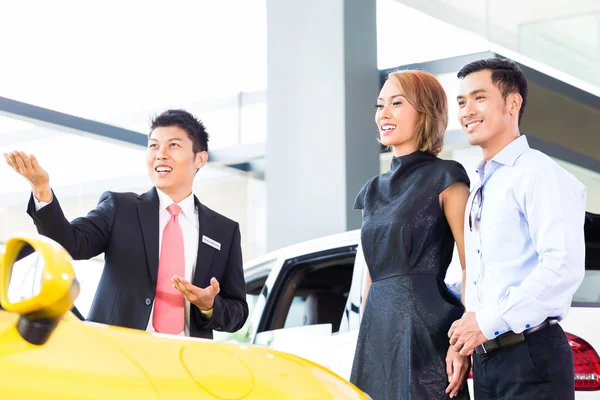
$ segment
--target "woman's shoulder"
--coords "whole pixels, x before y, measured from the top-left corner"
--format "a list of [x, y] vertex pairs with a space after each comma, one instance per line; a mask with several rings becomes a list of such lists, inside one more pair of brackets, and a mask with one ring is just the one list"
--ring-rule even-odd
[[437, 168], [443, 168], [458, 167], [462, 167], [462, 164], [456, 160], [441, 158], [438, 156], [436, 157], [435, 158], [435, 162], [432, 164]]
[[459, 161], [437, 158], [437, 161], [432, 166], [436, 171], [431, 175], [438, 176], [438, 188], [439, 193], [452, 184], [461, 182], [467, 184], [465, 185], [470, 186], [470, 180], [464, 167]]
[[431, 167], [441, 172], [456, 173], [462, 173], [466, 174], [466, 171], [463, 165], [459, 162], [455, 160], [447, 159], [443, 159], [436, 156], [435, 162], [431, 164]]
[[376, 175], [371, 178], [364, 184], [359, 192], [359, 194], [364, 193], [372, 186], [374, 185], [376, 186], [381, 176], [382, 175]]
[[373, 186], [376, 186], [379, 179], [381, 175], [376, 175], [368, 180], [363, 186], [359, 192], [355, 200], [353, 207], [355, 209], [364, 209], [366, 206], [366, 197], [368, 192], [373, 192], [369, 189]]

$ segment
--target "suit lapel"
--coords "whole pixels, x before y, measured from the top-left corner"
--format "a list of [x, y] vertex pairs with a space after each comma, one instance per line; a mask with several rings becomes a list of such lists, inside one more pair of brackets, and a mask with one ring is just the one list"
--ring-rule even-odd
[[138, 199], [140, 200], [137, 204], [138, 215], [140, 222], [148, 264], [147, 265], [154, 287], [156, 287], [159, 257], [159, 199], [155, 187], [149, 191], [139, 196]]
[[214, 255], [217, 250], [211, 246], [203, 242], [203, 235], [218, 242], [218, 223], [214, 213], [209, 209], [200, 203], [198, 199], [194, 196], [196, 206], [198, 210], [199, 218], [199, 236], [198, 251], [194, 276], [192, 282], [195, 286], [204, 287], [210, 278], [208, 275], [211, 268], [211, 263]]

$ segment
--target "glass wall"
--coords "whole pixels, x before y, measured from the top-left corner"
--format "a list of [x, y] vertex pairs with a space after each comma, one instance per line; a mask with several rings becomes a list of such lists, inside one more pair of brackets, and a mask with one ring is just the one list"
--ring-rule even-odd
[[266, 0], [223, 0], [216, 2], [177, 0], [167, 3], [136, 0], [128, 1], [79, 2], [75, 0], [56, 0], [51, 3], [26, 1], [3, 2], [0, 8], [0, 37], [4, 38], [0, 46], [3, 61], [0, 67], [0, 96], [74, 115], [142, 132], [147, 130], [149, 116], [168, 108], [183, 107], [206, 112], [206, 104], [216, 104], [222, 111], [214, 114], [202, 113], [214, 135], [214, 146], [235, 144], [239, 141], [237, 114], [228, 110], [238, 108], [237, 96], [241, 92], [263, 91], [266, 87]]
[[[396, 16], [388, 15], [389, 20], [397, 23], [386, 30], [387, 36], [395, 35], [397, 39], [396, 52], [411, 48], [411, 54], [424, 54], [435, 51], [439, 54], [455, 51], [451, 55], [465, 54], [472, 51], [463, 51], [476, 47], [482, 40], [489, 43], [485, 50], [491, 50], [512, 58], [533, 61], [538, 69], [543, 68], [560, 79], [592, 93], [600, 95], [600, 45], [600, 3], [596, 0], [459, 0], [378, 0], [378, 4], [393, 12]], [[425, 25], [425, 18], [405, 19], [402, 15], [416, 16], [415, 12], [423, 13], [430, 18]], [[400, 40], [407, 37], [408, 32], [412, 33], [409, 40]], [[387, 51], [387, 46], [378, 51]], [[390, 56], [380, 56], [380, 60]]]
[[436, 60], [460, 55], [480, 52], [489, 50], [489, 44], [487, 39], [462, 28], [430, 15], [415, 8], [410, 7], [397, 0], [377, 0], [377, 29], [378, 63], [379, 70], [414, 63]]
[[596, 11], [580, 15], [568, 15], [522, 23], [518, 28], [518, 41], [517, 46], [518, 52], [571, 75], [591, 84], [596, 88], [600, 88], [600, 76], [598, 72], [600, 68], [600, 6]]

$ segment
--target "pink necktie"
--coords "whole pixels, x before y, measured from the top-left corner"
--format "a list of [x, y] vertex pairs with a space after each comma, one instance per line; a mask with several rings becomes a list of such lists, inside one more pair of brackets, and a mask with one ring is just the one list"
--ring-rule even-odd
[[153, 324], [154, 330], [161, 333], [178, 334], [184, 329], [184, 298], [172, 285], [171, 277], [174, 275], [185, 277], [185, 268], [184, 247], [182, 230], [178, 218], [181, 208], [176, 204], [171, 204], [167, 209], [172, 215], [163, 232], [162, 243], [159, 262], [155, 302], [154, 305]]

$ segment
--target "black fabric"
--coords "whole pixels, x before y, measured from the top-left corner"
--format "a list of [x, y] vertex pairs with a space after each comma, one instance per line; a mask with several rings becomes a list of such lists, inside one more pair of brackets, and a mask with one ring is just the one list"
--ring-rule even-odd
[[[448, 385], [445, 360], [449, 344], [447, 333], [452, 323], [461, 317], [463, 310], [461, 303], [449, 292], [443, 281], [453, 253], [454, 239], [439, 202], [439, 194], [450, 185], [460, 182], [469, 185], [469, 179], [463, 167], [458, 162], [442, 160], [430, 153], [417, 152], [392, 159], [391, 171], [371, 179], [363, 188], [356, 199], [355, 208], [364, 208], [361, 238], [363, 251], [372, 281], [365, 306], [350, 380], [375, 400], [429, 400], [446, 398], [445, 391]], [[469, 396], [466, 386], [456, 398], [468, 400]]]
[[[97, 322], [142, 330], [146, 329], [155, 295], [159, 254], [159, 201], [158, 194], [154, 188], [143, 194], [106, 192], [101, 196], [98, 206], [87, 215], [68, 222], [55, 195], [51, 203], [36, 212], [32, 195], [26, 212], [32, 217], [39, 233], [51, 238], [63, 246], [75, 260], [89, 259], [100, 254], [105, 253], [105, 264], [96, 294], [88, 316], [89, 320]], [[248, 307], [246, 302], [239, 227], [237, 223], [207, 208], [194, 198], [199, 216], [199, 244], [195, 272], [191, 283], [202, 288], [210, 286], [210, 280], [213, 276], [220, 282], [220, 292], [215, 299], [213, 314], [210, 319], [205, 318], [197, 307], [190, 307], [190, 335], [194, 337], [212, 338], [214, 330], [233, 332], [241, 328], [248, 317]], [[220, 252], [202, 241], [203, 234], [221, 244]]]
[[574, 400], [574, 367], [573, 354], [567, 338], [560, 325], [556, 324], [525, 336], [525, 341], [516, 345], [499, 349], [488, 354], [474, 355], [473, 360], [473, 368], [475, 399], [494, 400]]

